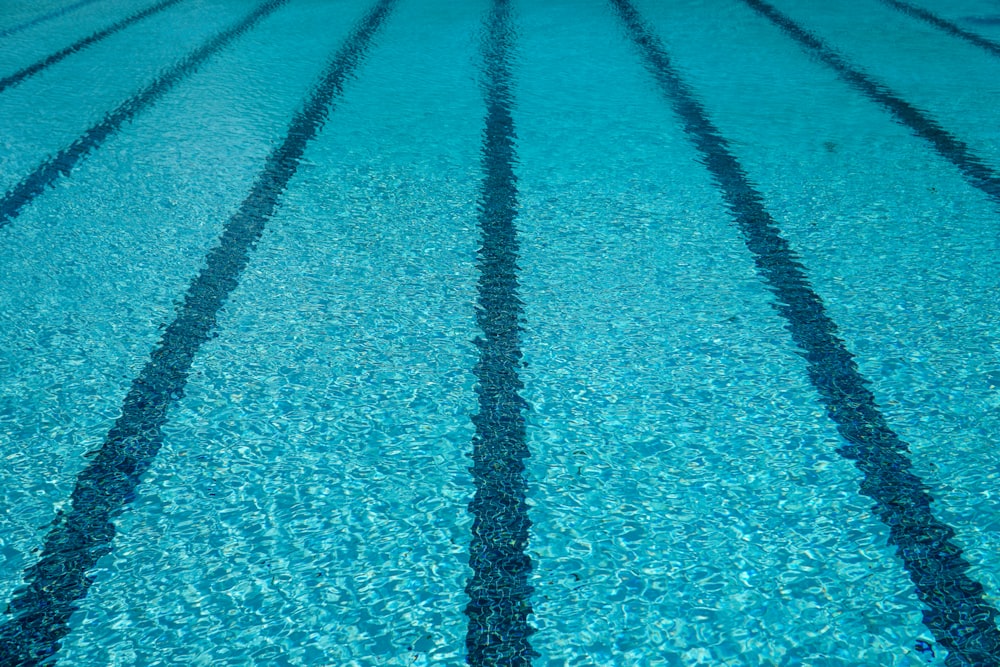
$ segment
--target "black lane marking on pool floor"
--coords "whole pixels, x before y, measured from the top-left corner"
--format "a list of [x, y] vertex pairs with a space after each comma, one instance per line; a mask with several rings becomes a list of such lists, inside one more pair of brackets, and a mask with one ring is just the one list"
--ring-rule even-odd
[[25, 22], [0, 31], [0, 38], [5, 38], [33, 27], [47, 21], [61, 17], [87, 5], [104, 0], [81, 0], [64, 7], [52, 11]]
[[908, 446], [888, 425], [845, 343], [837, 336], [837, 326], [825, 311], [824, 304], [809, 282], [801, 262], [764, 206], [763, 199], [686, 82], [678, 74], [658, 37], [647, 26], [629, 0], [610, 0], [651, 72], [683, 124], [684, 130], [703, 158], [751, 252], [759, 273], [775, 296], [772, 305], [786, 321], [786, 327], [808, 364], [808, 375], [845, 444], [837, 450], [864, 474], [860, 492], [875, 501], [873, 512], [890, 529], [890, 543], [895, 546], [924, 606], [923, 621], [950, 654], [948, 665], [996, 665], [1000, 659], [1000, 635], [995, 624], [998, 612], [984, 600], [982, 586], [971, 578], [960, 548], [951, 542], [955, 531], [934, 517], [930, 506], [932, 499], [924, 482], [910, 471], [912, 465], [906, 454]]
[[359, 65], [374, 36], [397, 0], [381, 0], [370, 9], [326, 67], [322, 77], [292, 120], [283, 141], [273, 150], [239, 209], [225, 224], [218, 245], [209, 252], [203, 269], [191, 282], [176, 315], [163, 334], [123, 401], [122, 413], [87, 466], [78, 477], [69, 509], [47, 534], [40, 560], [25, 571], [26, 586], [17, 591], [6, 612], [14, 615], [0, 626], [0, 666], [32, 666], [56, 653], [61, 638], [69, 632], [68, 619], [93, 583], [86, 573], [109, 551], [116, 531], [112, 521], [135, 496], [142, 474], [151, 466], [162, 444], [161, 430], [171, 406], [182, 397], [192, 361], [215, 327], [218, 313], [234, 289], [269, 218], [274, 214], [309, 142], [317, 135], [349, 78]]
[[987, 38], [962, 28], [954, 23], [936, 15], [925, 9], [900, 0], [881, 0], [887, 5], [903, 13], [926, 22], [953, 36], [968, 42], [985, 50], [996, 56], [1000, 56], [1000, 44]]
[[0, 200], [0, 230], [8, 224], [36, 197], [43, 193], [62, 176], [69, 175], [81, 160], [99, 147], [123, 125], [151, 106], [179, 82], [194, 72], [209, 58], [216, 54], [259, 22], [285, 4], [289, 0], [266, 0], [242, 20], [213, 37], [146, 87], [106, 114], [102, 120], [88, 129], [71, 144], [43, 162], [28, 175], [6, 192]]
[[179, 3], [185, 0], [162, 0], [160, 2], [121, 20], [82, 39], [12, 74], [0, 79], [0, 92], [23, 81], [28, 78], [72, 55], [140, 21]]
[[741, 0], [747, 5], [780, 28], [788, 36], [813, 53], [824, 63], [833, 69], [847, 82], [867, 97], [887, 110], [901, 123], [910, 128], [913, 133], [929, 142], [939, 155], [957, 167], [969, 183], [1000, 204], [1000, 177], [979, 157], [972, 152], [968, 145], [945, 130], [928, 114], [907, 101], [884, 85], [850, 64], [844, 57], [771, 5], [761, 0]]
[[477, 215], [482, 237], [477, 259], [479, 274], [476, 319], [483, 335], [474, 339], [480, 355], [474, 369], [479, 410], [472, 419], [475, 426], [472, 456], [475, 493], [468, 510], [474, 517], [470, 547], [470, 566], [473, 571], [465, 589], [470, 599], [465, 611], [469, 619], [466, 638], [467, 663], [476, 667], [530, 667], [532, 657], [536, 656], [528, 640], [534, 631], [528, 623], [533, 587], [528, 583], [533, 564], [526, 551], [531, 523], [526, 502], [525, 459], [530, 456], [526, 443], [526, 427], [523, 412], [529, 408], [519, 393], [524, 387], [517, 371], [522, 362], [520, 337], [523, 309], [518, 293], [517, 181], [514, 166], [516, 161], [511, 66], [511, 52], [515, 36], [511, 18], [510, 0], [494, 0], [487, 20], [483, 48], [486, 114], [482, 153], [483, 181]]

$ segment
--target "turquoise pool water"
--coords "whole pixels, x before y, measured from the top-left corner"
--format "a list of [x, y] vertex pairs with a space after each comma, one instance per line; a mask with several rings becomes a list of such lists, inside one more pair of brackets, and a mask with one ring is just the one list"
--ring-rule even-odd
[[804, 0], [474, 0], [7, 0], [0, 8], [0, 534], [0, 665], [322, 665], [377, 666], [1000, 665], [1000, 307], [1000, 124], [1000, 4], [994, 0]]

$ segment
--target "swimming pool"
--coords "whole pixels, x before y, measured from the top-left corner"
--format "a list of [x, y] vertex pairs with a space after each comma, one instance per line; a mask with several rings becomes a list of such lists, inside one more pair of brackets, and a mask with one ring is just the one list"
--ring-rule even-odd
[[0, 395], [0, 594], [1, 665], [990, 665], [1000, 664], [1000, 534], [998, 270], [1000, 5], [993, 0], [846, 0], [836, 3], [748, 0], [555, 0], [551, 2], [410, 0], [10, 0], [0, 11], [0, 281], [3, 391]]

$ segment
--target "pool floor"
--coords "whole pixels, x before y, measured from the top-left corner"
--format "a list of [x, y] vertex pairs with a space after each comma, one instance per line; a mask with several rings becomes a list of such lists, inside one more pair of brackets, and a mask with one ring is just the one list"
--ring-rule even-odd
[[550, 0], [158, 0], [9, 0], [0, 7], [0, 589], [0, 666], [261, 665], [542, 667], [744, 665], [1000, 666], [1000, 227], [1000, 4], [995, 0]]

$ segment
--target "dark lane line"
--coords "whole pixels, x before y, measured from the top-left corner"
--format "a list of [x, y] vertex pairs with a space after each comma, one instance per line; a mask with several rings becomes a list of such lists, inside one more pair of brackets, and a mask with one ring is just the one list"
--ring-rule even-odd
[[900, 0], [882, 0], [883, 3], [897, 10], [910, 16], [924, 21], [936, 27], [953, 36], [964, 40], [987, 51], [996, 56], [1000, 57], [1000, 44], [987, 38], [962, 28], [956, 24], [936, 15], [925, 9]]
[[471, 470], [476, 491], [468, 509], [474, 518], [470, 548], [472, 574], [465, 588], [470, 600], [465, 612], [469, 618], [466, 642], [468, 664], [477, 667], [529, 667], [535, 654], [528, 640], [534, 631], [528, 623], [533, 589], [528, 580], [533, 566], [526, 551], [531, 523], [528, 514], [524, 459], [529, 458], [524, 415], [528, 406], [518, 392], [524, 387], [517, 370], [522, 362], [520, 337], [523, 308], [518, 296], [517, 180], [513, 169], [516, 162], [511, 63], [515, 35], [511, 19], [510, 0], [493, 0], [485, 29], [483, 48], [486, 114], [482, 155], [483, 180], [478, 219], [482, 239], [477, 261], [479, 272], [476, 320], [484, 335], [475, 339], [480, 355], [474, 370], [479, 411], [472, 419], [475, 426]]
[[938, 124], [930, 115], [905, 100], [886, 86], [851, 65], [846, 59], [791, 19], [763, 0], [741, 0], [746, 4], [780, 28], [787, 35], [814, 54], [824, 63], [833, 69], [846, 81], [870, 99], [888, 110], [899, 122], [908, 127], [918, 136], [930, 142], [939, 155], [957, 167], [969, 183], [1000, 203], [1000, 176], [995, 172], [961, 140], [952, 135]]
[[998, 612], [984, 600], [982, 586], [968, 575], [969, 564], [952, 541], [954, 530], [934, 517], [927, 485], [909, 470], [913, 466], [906, 454], [909, 446], [889, 427], [855, 362], [807, 277], [803, 266], [765, 207], [762, 197], [693, 92], [674, 68], [659, 38], [647, 26], [629, 0], [610, 0], [651, 72], [681, 120], [685, 130], [717, 184], [755, 262], [759, 274], [776, 297], [771, 304], [786, 321], [786, 327], [808, 364], [808, 375], [845, 443], [837, 450], [863, 473], [860, 492], [875, 501], [874, 513], [890, 529], [890, 538], [924, 605], [923, 621], [949, 653], [948, 666], [971, 665], [982, 667], [1000, 664], [1000, 635], [995, 624]]
[[112, 35], [121, 31], [137, 22], [154, 15], [185, 0], [162, 0], [160, 2], [121, 20], [80, 40], [8, 76], [0, 78], [0, 93], [68, 57]]
[[46, 21], [61, 17], [87, 5], [104, 0], [79, 0], [79, 1], [37, 17], [28, 21], [0, 31], [0, 38], [4, 38], [23, 31]]
[[193, 358], [215, 329], [218, 313], [235, 287], [270, 217], [274, 214], [309, 142], [318, 134], [346, 83], [360, 63], [375, 34], [397, 0], [380, 0], [363, 18], [325, 68], [323, 76], [293, 118], [282, 142], [271, 152], [245, 200], [225, 225], [218, 245], [209, 252], [203, 269], [191, 282], [176, 315], [167, 328], [123, 401], [122, 413], [87, 466], [78, 477], [69, 510], [59, 518], [46, 537], [40, 560], [25, 571], [26, 586], [17, 591], [6, 612], [14, 615], [0, 626], [0, 666], [34, 666], [53, 655], [60, 646], [59, 640], [69, 632], [68, 620], [94, 581], [86, 574], [109, 551], [116, 531], [112, 521], [134, 498], [143, 473], [151, 466], [162, 444], [162, 430], [169, 408], [182, 397]]
[[266, 0], [245, 18], [213, 37], [146, 87], [105, 115], [103, 119], [88, 129], [71, 144], [43, 162], [0, 198], [0, 229], [7, 225], [36, 197], [42, 194], [62, 176], [68, 176], [81, 160], [99, 147], [123, 125], [151, 106], [180, 81], [196, 71], [206, 60], [220, 51], [263, 19], [288, 2], [288, 0]]

